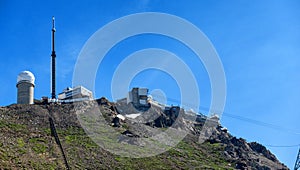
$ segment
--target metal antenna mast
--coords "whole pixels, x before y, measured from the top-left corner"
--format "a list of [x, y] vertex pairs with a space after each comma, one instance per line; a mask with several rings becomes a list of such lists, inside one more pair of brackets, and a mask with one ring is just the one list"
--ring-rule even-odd
[[56, 99], [56, 89], [55, 91], [56, 83], [55, 75], [56, 71], [55, 69], [56, 64], [55, 62], [56, 58], [55, 49], [55, 31], [56, 33], [55, 24], [55, 19], [53, 15], [52, 20], [52, 55], [51, 53], [52, 61], [52, 66], [51, 83], [51, 95], [52, 99]]
[[297, 157], [294, 168], [294, 170], [298, 170], [300, 167], [300, 149], [299, 149]]

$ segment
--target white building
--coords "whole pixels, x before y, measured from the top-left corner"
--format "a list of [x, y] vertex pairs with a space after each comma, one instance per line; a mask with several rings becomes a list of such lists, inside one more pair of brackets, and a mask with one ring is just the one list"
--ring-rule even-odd
[[66, 88], [63, 92], [58, 94], [58, 100], [62, 100], [77, 99], [85, 99], [89, 100], [93, 99], [93, 96], [91, 91], [82, 86], [78, 86], [74, 88], [67, 87], [69, 88]]
[[18, 91], [17, 94], [17, 103], [20, 104], [33, 104], [34, 102], [34, 89], [35, 83], [34, 85], [35, 79], [35, 78], [33, 74], [31, 72], [27, 71], [23, 71], [18, 75], [17, 79], [17, 83], [16, 86]]

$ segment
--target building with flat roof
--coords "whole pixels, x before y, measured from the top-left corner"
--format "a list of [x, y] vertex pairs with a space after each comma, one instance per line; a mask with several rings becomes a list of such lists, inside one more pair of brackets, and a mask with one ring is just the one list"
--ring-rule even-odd
[[146, 88], [140, 88], [136, 87], [134, 88], [130, 91], [129, 92], [127, 97], [127, 101], [128, 103], [132, 102], [135, 107], [145, 107], [149, 106], [148, 99], [148, 89]]
[[58, 94], [58, 99], [61, 100], [79, 99], [86, 99], [88, 100], [93, 99], [93, 95], [91, 91], [82, 86], [76, 86], [78, 87], [71, 88], [69, 87], [63, 90], [64, 91]]

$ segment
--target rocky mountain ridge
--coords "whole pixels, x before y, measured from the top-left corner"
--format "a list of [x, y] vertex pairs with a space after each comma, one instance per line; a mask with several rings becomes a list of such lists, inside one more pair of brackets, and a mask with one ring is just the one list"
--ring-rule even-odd
[[[119, 102], [115, 103], [109, 102], [105, 97], [91, 102], [85, 102], [69, 104], [50, 104], [20, 105], [16, 104], [5, 107], [0, 107], [0, 165], [1, 169], [62, 169], [66, 168], [61, 151], [50, 127], [49, 117], [52, 118], [68, 164], [71, 169], [288, 169], [286, 166], [279, 162], [275, 156], [263, 146], [255, 142], [248, 143], [243, 139], [239, 139], [228, 133], [228, 131], [219, 124], [205, 130], [201, 129], [204, 125], [206, 118], [200, 115], [191, 118], [186, 114], [182, 114], [182, 109], [178, 115], [167, 113], [154, 105], [147, 109], [135, 111], [130, 104]], [[87, 132], [83, 128], [83, 122], [80, 121], [79, 115], [84, 114], [84, 110], [96, 108], [100, 110], [105, 124], [111, 127], [121, 134], [117, 138], [120, 143], [125, 146], [141, 146], [139, 138], [150, 138], [155, 133], [164, 131], [169, 128], [179, 129], [183, 131], [188, 132], [184, 139], [178, 143], [175, 147], [170, 149], [166, 152], [154, 156], [143, 158], [132, 158], [115, 155], [99, 146], [95, 141], [88, 137]], [[205, 138], [205, 142], [199, 143], [199, 136], [204, 136], [208, 134]], [[133, 119], [125, 115], [141, 114]], [[112, 143], [111, 138], [100, 140], [106, 140]], [[125, 116], [125, 120], [121, 119]], [[103, 131], [106, 129], [99, 129]]]

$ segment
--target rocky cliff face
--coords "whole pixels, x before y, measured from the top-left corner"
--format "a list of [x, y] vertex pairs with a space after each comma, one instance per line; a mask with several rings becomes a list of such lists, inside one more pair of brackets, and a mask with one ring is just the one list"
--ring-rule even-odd
[[[54, 104], [32, 105], [13, 105], [0, 108], [0, 169], [21, 169], [25, 168], [30, 169], [64, 169], [66, 166], [59, 146], [50, 127], [49, 116], [53, 119], [56, 132], [66, 157], [67, 162], [71, 169], [288, 169], [286, 166], [279, 162], [275, 156], [263, 146], [255, 142], [248, 143], [243, 139], [238, 139], [229, 134], [220, 124], [216, 123], [203, 130], [202, 128], [207, 119], [204, 115], [197, 115], [185, 114], [181, 108], [178, 115], [176, 112], [167, 112], [160, 107], [153, 104], [148, 108], [137, 109], [125, 102], [112, 103], [104, 98], [91, 102], [85, 102], [74, 104]], [[158, 132], [162, 132], [169, 128], [179, 129], [183, 131], [187, 132], [187, 136], [174, 147], [166, 152], [153, 156], [145, 158], [127, 158], [112, 154], [105, 149], [99, 146], [87, 136], [78, 117], [86, 111], [97, 108], [100, 109], [101, 113], [104, 118], [104, 123], [121, 133], [114, 142], [119, 142], [126, 146], [141, 146], [140, 138], [149, 138]], [[206, 136], [203, 138], [204, 142], [199, 142], [199, 136]], [[97, 122], [97, 119], [89, 121], [89, 123]], [[112, 140], [104, 137], [100, 140]], [[135, 117], [127, 116], [135, 114]], [[102, 132], [106, 129], [100, 129]]]

